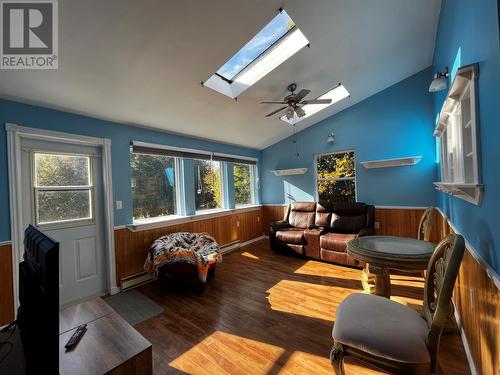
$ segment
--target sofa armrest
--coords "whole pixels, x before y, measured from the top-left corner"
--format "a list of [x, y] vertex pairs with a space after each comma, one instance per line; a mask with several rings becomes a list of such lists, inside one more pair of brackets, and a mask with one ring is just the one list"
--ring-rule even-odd
[[287, 228], [291, 227], [291, 225], [286, 221], [276, 221], [270, 224], [271, 228], [272, 229], [276, 231]]
[[322, 233], [324, 233], [326, 230], [327, 229], [323, 226], [312, 225], [310, 226], [309, 226], [308, 230], [319, 231]]
[[372, 227], [365, 227], [360, 230], [358, 234], [358, 237], [369, 236], [374, 234], [375, 232], [374, 228]]
[[304, 232], [304, 236], [306, 241], [305, 250], [305, 255], [310, 258], [315, 259], [320, 259], [320, 238], [324, 231], [317, 229], [306, 229]]

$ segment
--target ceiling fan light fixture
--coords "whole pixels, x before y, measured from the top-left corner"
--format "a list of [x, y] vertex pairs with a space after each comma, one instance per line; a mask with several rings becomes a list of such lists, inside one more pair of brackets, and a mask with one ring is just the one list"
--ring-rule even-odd
[[341, 84], [340, 84], [334, 88], [316, 99], [329, 99], [332, 101], [327, 104], [306, 104], [301, 107], [301, 110], [305, 112], [304, 116], [294, 116], [290, 119], [285, 116], [280, 117], [281, 120], [291, 124], [295, 124], [330, 106], [350, 96], [350, 94], [346, 88]]

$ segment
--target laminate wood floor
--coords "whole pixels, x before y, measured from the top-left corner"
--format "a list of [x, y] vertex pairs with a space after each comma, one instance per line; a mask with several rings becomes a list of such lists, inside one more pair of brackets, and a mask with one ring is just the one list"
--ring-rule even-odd
[[[351, 293], [361, 291], [360, 270], [318, 262], [272, 252], [267, 241], [260, 241], [223, 257], [223, 263], [217, 266], [216, 276], [209, 280], [205, 292], [201, 295], [184, 291], [163, 291], [156, 281], [139, 289], [165, 309], [163, 314], [138, 324], [136, 328], [153, 344], [154, 374], [334, 374], [329, 362], [329, 353], [332, 343], [331, 335], [336, 309], [340, 302]], [[470, 373], [462, 343], [459, 334], [442, 335], [437, 373], [449, 375]], [[423, 278], [404, 276], [392, 276], [392, 299], [419, 310], [422, 304]], [[367, 367], [363, 363], [347, 360], [346, 365], [346, 374], [378, 374], [383, 373]]]

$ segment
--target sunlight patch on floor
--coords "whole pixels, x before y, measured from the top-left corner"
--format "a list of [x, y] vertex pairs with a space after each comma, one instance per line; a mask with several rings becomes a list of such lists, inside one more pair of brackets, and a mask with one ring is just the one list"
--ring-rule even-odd
[[336, 302], [340, 295], [344, 297], [357, 290], [340, 287], [336, 287], [325, 285], [303, 282], [288, 280], [282, 280], [268, 290], [268, 300], [273, 310], [314, 318], [332, 321], [337, 306]]
[[[281, 357], [284, 352], [283, 348], [273, 345], [257, 341], [220, 331], [215, 332], [168, 364], [179, 371], [191, 374], [214, 374], [218, 373], [243, 374], [267, 374], [273, 367], [276, 361]], [[235, 359], [235, 353], [239, 354]]]
[[241, 255], [252, 259], [256, 259], [256, 260], [260, 259], [259, 257], [252, 254], [248, 252], [245, 252], [241, 253]]
[[326, 348], [324, 357], [319, 356], [312, 354], [299, 351], [293, 352], [278, 374], [282, 375], [303, 374], [325, 374], [331, 375], [332, 371], [330, 367], [330, 362], [328, 356], [328, 348]]
[[[335, 265], [323, 263], [316, 261], [309, 260], [296, 270], [294, 272], [295, 274], [299, 274], [316, 276], [331, 277], [335, 278], [340, 279], [352, 280], [353, 276], [353, 269]], [[361, 269], [360, 271], [359, 271], [361, 276]]]

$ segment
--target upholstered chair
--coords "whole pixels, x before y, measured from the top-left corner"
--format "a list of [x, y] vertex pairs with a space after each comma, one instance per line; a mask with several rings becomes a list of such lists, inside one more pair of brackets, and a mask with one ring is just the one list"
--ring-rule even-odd
[[445, 238], [437, 245], [427, 268], [424, 292], [424, 302], [421, 314], [406, 306], [386, 298], [374, 295], [355, 293], [347, 297], [338, 307], [332, 334], [334, 342], [330, 357], [332, 364], [337, 375], [344, 374], [343, 358], [349, 355], [389, 373], [415, 375], [435, 373], [438, 348], [443, 326], [450, 316], [452, 292], [462, 260], [465, 246], [463, 236], [452, 234]]
[[422, 240], [429, 241], [431, 235], [435, 214], [436, 209], [433, 207], [428, 207], [425, 211], [421, 218], [418, 229], [417, 238], [417, 239]]

